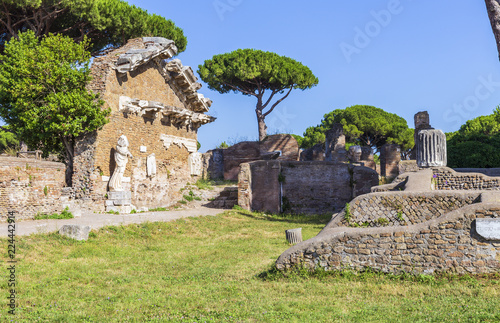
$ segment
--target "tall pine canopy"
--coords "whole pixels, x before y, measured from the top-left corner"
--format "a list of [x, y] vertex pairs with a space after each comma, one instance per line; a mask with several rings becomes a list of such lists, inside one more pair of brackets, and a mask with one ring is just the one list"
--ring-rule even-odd
[[248, 96], [254, 96], [257, 100], [255, 109], [258, 123], [259, 140], [263, 140], [267, 134], [267, 127], [264, 120], [290, 93], [294, 88], [303, 90], [311, 88], [318, 84], [318, 79], [307, 66], [293, 59], [270, 52], [252, 49], [239, 49], [229, 53], [216, 55], [199, 66], [198, 72], [202, 80], [207, 83], [209, 88], [220, 93], [236, 92]]
[[78, 42], [82, 41], [85, 37], [90, 38], [92, 44], [89, 50], [95, 55], [106, 49], [121, 46], [129, 39], [138, 37], [149, 36], [165, 37], [174, 41], [179, 53], [185, 50], [187, 42], [182, 30], [171, 21], [154, 14], [149, 14], [144, 10], [121, 0], [0, 0], [1, 9], [0, 14], [0, 51], [2, 51], [5, 44], [13, 37], [17, 38], [18, 33], [31, 29], [38, 38], [49, 33], [66, 35]]

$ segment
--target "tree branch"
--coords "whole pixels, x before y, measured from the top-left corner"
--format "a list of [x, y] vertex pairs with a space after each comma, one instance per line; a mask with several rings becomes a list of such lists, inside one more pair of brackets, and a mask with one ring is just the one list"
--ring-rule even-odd
[[0, 130], [3, 131], [11, 133], [15, 135], [17, 135], [14, 131], [3, 126], [0, 126]]
[[263, 109], [267, 107], [267, 106], [270, 102], [275, 94], [279, 92], [278, 90], [273, 90], [272, 94], [270, 96], [267, 101], [263, 104]]
[[255, 94], [255, 93], [248, 90], [245, 90], [240, 87], [235, 86], [229, 83], [223, 82], [222, 82], [223, 84], [228, 86], [236, 90], [237, 91], [250, 95], [257, 96], [257, 94]]
[[293, 88], [293, 86], [291, 86], [289, 90], [286, 95], [285, 95], [276, 102], [271, 106], [270, 110], [265, 113], [264, 114], [263, 116], [265, 117], [271, 113], [277, 105], [283, 101], [285, 99], [286, 99], [292, 90]]

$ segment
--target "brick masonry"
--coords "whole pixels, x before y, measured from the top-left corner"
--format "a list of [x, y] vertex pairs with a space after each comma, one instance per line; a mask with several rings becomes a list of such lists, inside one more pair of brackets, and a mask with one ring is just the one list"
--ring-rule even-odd
[[286, 160], [295, 161], [299, 159], [299, 148], [296, 140], [293, 136], [286, 134], [269, 135], [262, 142], [252, 141], [246, 141], [238, 143], [226, 149], [217, 149], [206, 153], [204, 157], [204, 169], [203, 173], [209, 174], [211, 178], [216, 179], [220, 177], [220, 170], [223, 170], [223, 175], [225, 180], [237, 180], [240, 169], [240, 164], [259, 160], [270, 159], [270, 153], [279, 151], [280, 153], [276, 160]]
[[62, 211], [62, 202], [63, 198], [62, 189], [65, 184], [65, 166], [63, 163], [43, 161], [23, 158], [5, 157], [0, 157], [0, 221], [6, 221], [7, 211], [17, 211], [16, 217], [19, 219], [31, 219], [38, 213], [52, 213]]
[[480, 201], [480, 192], [476, 191], [464, 191], [455, 193], [447, 192], [402, 192], [372, 193], [363, 195], [358, 197], [349, 203], [349, 222], [345, 218], [345, 210], [340, 213], [336, 222], [340, 226], [359, 226], [363, 227], [396, 226], [405, 226], [424, 222], [438, 217], [457, 209]]
[[[175, 79], [166, 74], [164, 62], [158, 58], [153, 59], [129, 73], [121, 74], [114, 69], [118, 56], [134, 48], [145, 48], [142, 39], [129, 40], [126, 45], [113, 51], [107, 55], [96, 59], [92, 66], [93, 83], [88, 87], [99, 94], [105, 102], [104, 108], [111, 109], [110, 121], [102, 129], [79, 139], [75, 151], [73, 185], [75, 197], [90, 201], [95, 210], [104, 211], [104, 201], [107, 190], [106, 177], [111, 176], [115, 168], [114, 153], [119, 135], [126, 135], [130, 144], [129, 150], [135, 158], [130, 158], [123, 177], [130, 177], [130, 182], [124, 183], [125, 190], [132, 192], [132, 204], [137, 207], [146, 206], [151, 207], [168, 206], [183, 196], [179, 191], [186, 183], [192, 180], [188, 166], [189, 151], [182, 145], [171, 144], [168, 150], [160, 138], [162, 134], [197, 140], [197, 129], [187, 126], [175, 126], [153, 114], [138, 115], [119, 112], [119, 96], [159, 102], [165, 105], [192, 110]], [[157, 172], [156, 177], [148, 178], [146, 172], [146, 157], [152, 153], [156, 154]], [[139, 151], [141, 146], [146, 146], [146, 152]]]
[[406, 227], [399, 226], [378, 228], [351, 228], [339, 227], [331, 223], [314, 238], [298, 244], [284, 252], [276, 262], [277, 268], [282, 270], [296, 266], [304, 266], [311, 269], [321, 267], [327, 270], [337, 270], [349, 268], [359, 270], [369, 267], [376, 270], [393, 273], [405, 272], [430, 274], [444, 271], [460, 273], [491, 273], [500, 271], [500, 241], [485, 241], [475, 232], [475, 218], [500, 218], [500, 208], [498, 204], [478, 203], [453, 211], [435, 219]]
[[446, 167], [441, 167], [437, 168], [433, 168], [433, 180], [435, 183], [435, 188], [438, 190], [500, 190], [500, 178], [491, 177], [478, 173], [460, 173]]
[[242, 164], [239, 179], [238, 204], [245, 209], [275, 213], [297, 213], [312, 214], [333, 212], [344, 207], [353, 197], [370, 192], [371, 187], [378, 184], [378, 175], [374, 170], [361, 166], [355, 166], [343, 163], [312, 161], [303, 162], [299, 161], [285, 161], [274, 160], [270, 161], [259, 161]]

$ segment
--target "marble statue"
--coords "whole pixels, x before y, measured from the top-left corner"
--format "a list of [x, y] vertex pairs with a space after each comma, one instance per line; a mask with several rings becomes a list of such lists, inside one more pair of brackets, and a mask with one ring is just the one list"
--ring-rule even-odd
[[153, 153], [147, 157], [147, 176], [151, 178], [155, 176], [156, 176], [156, 163], [155, 154]]
[[118, 140], [116, 150], [114, 155], [116, 166], [112, 176], [109, 182], [109, 191], [123, 191], [122, 182], [123, 175], [125, 171], [126, 165], [128, 161], [128, 157], [134, 158], [128, 149], [129, 143], [127, 138], [125, 135], [121, 135]]

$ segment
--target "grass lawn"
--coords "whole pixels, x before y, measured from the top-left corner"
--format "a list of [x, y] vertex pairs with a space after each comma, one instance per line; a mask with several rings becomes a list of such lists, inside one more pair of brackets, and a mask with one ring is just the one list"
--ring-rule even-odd
[[[0, 321], [37, 322], [144, 322], [150, 321], [203, 322], [445, 322], [500, 322], [500, 288], [498, 276], [482, 277], [386, 275], [374, 273], [355, 274], [348, 271], [332, 274], [319, 271], [313, 274], [298, 271], [285, 277], [272, 271], [272, 264], [287, 247], [284, 230], [302, 226], [304, 240], [315, 236], [328, 221], [330, 217], [280, 217], [234, 210], [215, 217], [190, 218], [167, 223], [151, 223], [118, 227], [108, 227], [92, 232], [88, 242], [77, 242], [55, 234], [20, 237], [16, 241], [18, 306], [15, 318], [7, 313], [7, 247], [2, 253]], [[6, 247], [8, 242], [4, 238], [0, 242]]]

